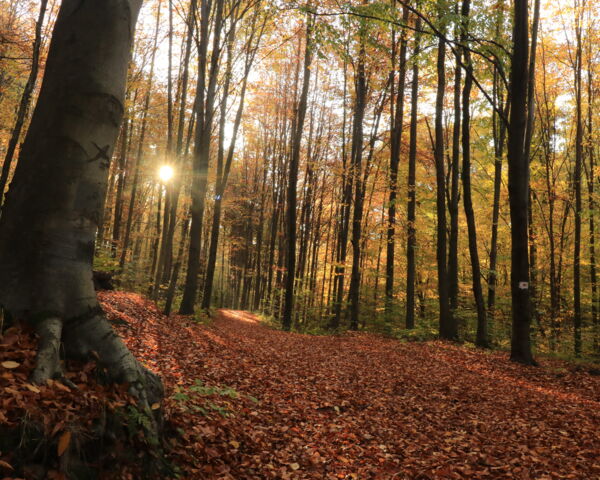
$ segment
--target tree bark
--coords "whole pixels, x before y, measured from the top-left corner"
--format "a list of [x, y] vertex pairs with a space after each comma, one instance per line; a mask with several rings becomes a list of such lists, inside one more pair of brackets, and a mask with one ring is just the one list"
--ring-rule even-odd
[[582, 343], [581, 332], [582, 321], [581, 302], [581, 242], [582, 190], [581, 186], [582, 180], [583, 145], [582, 100], [582, 38], [581, 15], [577, 0], [575, 6], [575, 24], [576, 44], [574, 72], [576, 123], [575, 146], [575, 160], [574, 177], [575, 203], [574, 216], [575, 230], [574, 234], [573, 293], [573, 301], [574, 315], [573, 319], [574, 335], [574, 353], [578, 358], [581, 354]]
[[449, 306], [449, 300], [447, 266], [446, 215], [446, 183], [444, 161], [444, 138], [443, 115], [445, 84], [445, 41], [442, 37], [438, 41], [437, 66], [437, 87], [435, 117], [435, 163], [437, 191], [436, 196], [437, 226], [437, 249], [436, 253], [437, 261], [439, 308], [439, 332], [441, 339], [456, 340], [458, 335], [456, 324]]
[[[212, 33], [209, 28], [209, 19], [211, 11], [211, 0], [201, 0], [201, 16], [199, 45], [198, 74], [196, 93], [196, 125], [193, 166], [190, 238], [185, 285], [183, 296], [179, 311], [180, 314], [193, 314], [198, 290], [198, 280], [200, 269], [200, 258], [201, 244], [211, 146], [211, 134], [214, 119], [216, 88], [219, 66], [221, 32], [223, 25], [223, 18], [224, 0], [216, 0], [214, 26]], [[207, 52], [211, 34], [213, 41], [209, 72], [207, 72], [208, 61]]]
[[[406, 314], [405, 325], [407, 329], [412, 329], [415, 325], [415, 295], [416, 273], [416, 251], [417, 247], [416, 234], [416, 163], [417, 145], [418, 111], [419, 68], [418, 59], [420, 51], [420, 34], [415, 34], [415, 41], [413, 57], [411, 99], [410, 134], [408, 164], [408, 185], [407, 192], [408, 196], [407, 219], [407, 241], [406, 308]], [[418, 17], [414, 28], [419, 30], [421, 26], [421, 21]]]
[[[406, 76], [407, 30], [402, 28], [400, 40], [398, 83], [397, 85], [396, 100], [392, 126], [390, 152], [389, 196], [386, 253], [386, 277], [385, 288], [386, 302], [385, 306], [386, 312], [386, 321], [389, 321], [393, 310], [394, 280], [396, 223], [396, 207], [398, 192], [398, 173], [404, 116], [404, 103]], [[404, 6], [402, 21], [405, 25], [409, 18], [409, 9]]]
[[511, 104], [508, 134], [508, 184], [511, 226], [511, 276], [512, 324], [511, 360], [529, 365], [535, 363], [531, 350], [530, 332], [531, 316], [529, 281], [528, 230], [529, 159], [525, 157], [524, 147], [526, 131], [527, 113], [528, 67], [529, 40], [528, 29], [528, 0], [514, 0], [513, 33], [513, 51], [511, 57], [510, 88], [511, 96]]
[[302, 135], [307, 108], [308, 92], [310, 84], [310, 67], [312, 59], [312, 51], [311, 40], [313, 20], [309, 13], [306, 22], [306, 37], [302, 88], [296, 112], [294, 135], [292, 141], [292, 149], [289, 167], [287, 197], [286, 228], [287, 254], [284, 305], [282, 319], [283, 330], [289, 331], [292, 325], [294, 302], [294, 292], [296, 260], [296, 223], [297, 185]]
[[31, 100], [31, 97], [37, 80], [39, 68], [39, 60], [42, 41], [42, 31], [47, 5], [47, 0], [41, 0], [39, 13], [35, 28], [35, 37], [33, 45], [33, 51], [31, 68], [20, 102], [17, 112], [15, 124], [11, 133], [0, 175], [0, 206], [2, 206], [4, 197], [4, 193], [8, 179], [15, 151], [20, 138]]
[[93, 2], [64, 0], [57, 17], [40, 94], [22, 150], [0, 225], [0, 303], [13, 317], [30, 323], [42, 339], [32, 380], [38, 383], [62, 374], [58, 356], [62, 348], [68, 357], [86, 358], [95, 353], [113, 381], [129, 383], [130, 390], [145, 405], [158, 400], [163, 393], [160, 380], [140, 365], [110, 326], [97, 302], [92, 277], [92, 263], [95, 236], [106, 191], [108, 162], [113, 151], [124, 109], [123, 102], [130, 49], [136, 20], [141, 4], [140, 0]]
[[[489, 343], [486, 313], [481, 282], [481, 273], [477, 242], [477, 231], [472, 199], [471, 186], [471, 174], [470, 99], [472, 87], [473, 69], [469, 49], [463, 48], [463, 55], [466, 71], [462, 100], [462, 150], [463, 160], [462, 167], [463, 201], [468, 230], [468, 239], [472, 273], [472, 285], [477, 311], [477, 324], [476, 345], [483, 348], [489, 348]], [[463, 0], [461, 12], [463, 24], [462, 42], [467, 43], [467, 38], [470, 10], [470, 0]]]

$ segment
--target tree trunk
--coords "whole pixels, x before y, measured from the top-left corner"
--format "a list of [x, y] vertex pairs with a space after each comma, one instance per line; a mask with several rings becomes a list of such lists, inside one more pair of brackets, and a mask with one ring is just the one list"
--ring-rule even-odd
[[362, 178], [363, 129], [367, 90], [365, 68], [365, 48], [363, 42], [359, 55], [355, 83], [355, 100], [353, 124], [351, 159], [351, 171], [355, 192], [351, 241], [353, 257], [349, 290], [349, 301], [350, 305], [349, 316], [349, 325], [351, 330], [358, 330], [358, 325], [360, 290], [361, 227], [364, 202], [364, 190]]
[[198, 67], [198, 78], [196, 92], [197, 97], [196, 104], [197, 109], [192, 182], [192, 194], [190, 240], [187, 264], [186, 280], [183, 297], [179, 310], [179, 314], [193, 314], [194, 310], [198, 288], [198, 279], [200, 271], [200, 259], [201, 243], [208, 178], [208, 171], [211, 147], [211, 135], [214, 117], [216, 88], [219, 65], [221, 31], [223, 26], [223, 16], [224, 0], [217, 0], [215, 7], [214, 31], [212, 32], [213, 44], [207, 83], [207, 56], [208, 44], [211, 34], [209, 27], [209, 20], [212, 2], [208, 0], [201, 0], [201, 14]]
[[158, 400], [163, 393], [160, 380], [140, 365], [108, 323], [97, 301], [92, 278], [94, 240], [106, 191], [108, 161], [113, 151], [123, 113], [123, 102], [127, 70], [135, 23], [141, 4], [139, 0], [94, 2], [64, 0], [56, 20], [43, 83], [28, 133], [25, 139], [11, 189], [0, 224], [0, 303], [13, 317], [30, 323], [41, 337], [36, 367], [31, 379], [38, 384], [61, 374], [60, 351], [73, 358], [99, 357], [114, 382], [128, 382], [130, 390], [145, 405]]
[[294, 292], [296, 260], [296, 221], [297, 185], [302, 135], [307, 107], [308, 93], [310, 82], [310, 68], [312, 57], [311, 35], [312, 31], [312, 16], [307, 17], [303, 80], [302, 89], [296, 112], [295, 124], [295, 130], [292, 142], [292, 150], [290, 158], [287, 195], [286, 230], [287, 253], [284, 306], [282, 320], [282, 325], [285, 331], [291, 330], [294, 305]]
[[[464, 47], [463, 51], [466, 70], [462, 100], [462, 147], [463, 161], [462, 166], [463, 200], [468, 229], [468, 239], [472, 273], [472, 283], [477, 313], [477, 324], [476, 345], [483, 348], [489, 348], [488, 331], [486, 313], [481, 282], [481, 273], [477, 243], [477, 230], [473, 207], [471, 188], [471, 175], [470, 100], [472, 85], [472, 66], [470, 53], [468, 49]], [[463, 0], [461, 12], [464, 24], [464, 28], [462, 42], [467, 43], [467, 37], [470, 9], [470, 0]]]
[[121, 255], [119, 262], [120, 271], [124, 269], [130, 239], [133, 219], [139, 181], [140, 172], [147, 124], [147, 119], [151, 96], [154, 78], [154, 71], [160, 22], [160, 7], [161, 3], [159, 3], [159, 8], [157, 12], [156, 21], [155, 33], [151, 58], [150, 68], [146, 94], [144, 100], [141, 124], [140, 138], [139, 139], [135, 167], [129, 204], [128, 215], [126, 223]]
[[[241, 90], [239, 97], [239, 103], [233, 127], [233, 131], [224, 166], [223, 164], [224, 148], [224, 141], [225, 117], [227, 109], [227, 99], [229, 95], [229, 89], [233, 60], [233, 41], [235, 34], [235, 27], [231, 27], [230, 38], [228, 45], [228, 56], [226, 78], [222, 97], [220, 126], [216, 189], [209, 250], [202, 302], [202, 309], [210, 308], [215, 273], [223, 200], [234, 155], [239, 130], [243, 115], [248, 79], [257, 49], [259, 44], [254, 45], [248, 44], [248, 50], [246, 54]], [[250, 39], [250, 43], [255, 35], [254, 25]], [[261, 31], [258, 42], [260, 41]]]
[[[450, 227], [448, 251], [448, 285], [450, 310], [454, 313], [458, 307], [458, 290], [459, 292], [458, 271], [459, 267], [458, 260], [459, 218], [459, 210], [460, 192], [459, 185], [460, 171], [461, 115], [461, 49], [457, 48], [455, 51], [455, 61], [454, 96], [453, 100], [454, 112], [454, 119], [452, 141], [452, 149], [450, 171], [450, 195], [448, 209], [450, 217]], [[458, 1], [455, 8], [458, 14]], [[460, 40], [464, 43], [464, 34]]]
[[[407, 329], [412, 329], [415, 325], [415, 294], [416, 272], [416, 251], [417, 247], [416, 236], [416, 166], [417, 144], [418, 108], [419, 65], [417, 60], [420, 52], [420, 34], [416, 33], [413, 57], [411, 99], [410, 136], [408, 166], [408, 186], [407, 190], [408, 196], [407, 221], [407, 241], [406, 308], [406, 316], [405, 325]], [[419, 30], [421, 26], [421, 21], [418, 17], [414, 28]]]
[[581, 240], [582, 192], [581, 188], [582, 178], [583, 144], [582, 101], [582, 48], [581, 15], [580, 10], [576, 8], [575, 13], [576, 46], [574, 71], [576, 123], [575, 148], [575, 166], [574, 173], [575, 207], [574, 214], [575, 218], [573, 278], [573, 301], [574, 315], [573, 319], [574, 333], [574, 353], [578, 358], [581, 354], [582, 343], [581, 334], [582, 317], [581, 308]]
[[511, 226], [511, 269], [512, 327], [511, 360], [526, 364], [535, 364], [531, 349], [530, 333], [531, 313], [529, 281], [528, 228], [529, 160], [525, 156], [524, 147], [527, 117], [528, 63], [529, 44], [528, 27], [528, 0], [514, 0], [513, 50], [511, 60], [510, 85], [511, 98], [510, 121], [508, 132], [508, 184]]
[[3, 203], [4, 193], [10, 172], [12, 162], [17, 145], [19, 141], [30, 104], [33, 91], [37, 80], [39, 67], [39, 60], [42, 41], [42, 28], [47, 7], [47, 0], [41, 0], [39, 13], [35, 28], [35, 37], [33, 45], [32, 61], [31, 68], [19, 105], [16, 116], [16, 120], [8, 144], [0, 176], [0, 207]]
[[438, 79], [436, 99], [435, 122], [435, 163], [437, 192], [436, 196], [437, 226], [437, 261], [439, 308], [439, 332], [441, 339], [456, 340], [458, 335], [456, 324], [449, 306], [449, 300], [447, 266], [446, 215], [446, 183], [444, 163], [444, 139], [443, 114], [445, 83], [445, 40], [441, 37], [438, 42], [437, 65], [437, 75]]
[[[390, 321], [393, 308], [394, 281], [396, 222], [396, 205], [398, 193], [398, 169], [399, 165], [404, 115], [404, 103], [406, 75], [407, 31], [402, 29], [400, 40], [398, 83], [396, 95], [395, 111], [393, 117], [390, 152], [389, 196], [386, 253], [386, 276], [385, 289], [386, 301], [385, 305], [386, 313], [386, 321]], [[409, 9], [404, 6], [402, 21], [405, 25], [409, 18]]]

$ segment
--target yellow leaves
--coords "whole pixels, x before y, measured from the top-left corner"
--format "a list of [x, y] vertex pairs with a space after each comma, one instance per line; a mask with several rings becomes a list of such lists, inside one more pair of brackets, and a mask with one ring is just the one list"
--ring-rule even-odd
[[239, 449], [240, 445], [240, 443], [236, 441], [233, 440], [229, 442], [229, 446], [230, 445], [235, 449]]
[[291, 469], [295, 471], [300, 469], [300, 465], [297, 463], [291, 463], [289, 466]]
[[70, 443], [71, 439], [71, 432], [69, 431], [65, 431], [60, 437], [58, 442], [57, 449], [57, 454], [59, 457], [63, 455], [67, 449]]
[[24, 385], [28, 390], [34, 393], [41, 393], [41, 390], [37, 387], [34, 385], [28, 383]]
[[157, 402], [153, 404], [152, 403], [151, 408], [153, 410], [158, 410], [160, 407], [160, 403]]
[[1, 366], [7, 369], [14, 369], [19, 367], [20, 365], [20, 363], [12, 361], [5, 361], [0, 364]]

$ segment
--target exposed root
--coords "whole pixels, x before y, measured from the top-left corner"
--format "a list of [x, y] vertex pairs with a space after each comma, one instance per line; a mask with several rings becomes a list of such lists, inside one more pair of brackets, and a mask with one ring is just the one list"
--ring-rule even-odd
[[39, 321], [36, 325], [36, 331], [40, 338], [39, 348], [36, 360], [36, 366], [31, 376], [31, 383], [40, 384], [61, 374], [59, 353], [60, 351], [61, 338], [63, 323], [61, 319], [56, 317], [49, 317]]

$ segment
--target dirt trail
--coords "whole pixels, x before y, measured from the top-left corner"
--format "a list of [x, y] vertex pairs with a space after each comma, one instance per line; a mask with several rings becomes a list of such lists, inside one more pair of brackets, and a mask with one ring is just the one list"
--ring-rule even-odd
[[[502, 353], [487, 353], [444, 343], [403, 343], [366, 334], [321, 337], [282, 332], [262, 326], [252, 314], [222, 309], [210, 326], [199, 326], [182, 319], [166, 319], [155, 312], [144, 322], [137, 322], [136, 301], [130, 306], [114, 305], [120, 316], [125, 312], [130, 324], [123, 332], [131, 347], [161, 372], [171, 394], [179, 386], [182, 393], [197, 380], [222, 391], [197, 400], [199, 406], [210, 400], [215, 408], [206, 415], [190, 410], [191, 403], [172, 398], [167, 401], [167, 412], [184, 433], [175, 455], [193, 478], [254, 479], [282, 478], [307, 479], [424, 479], [483, 478], [552, 479], [557, 478], [600, 479], [600, 378], [569, 370], [559, 362], [546, 362], [539, 368], [516, 366]], [[242, 395], [230, 399], [226, 386]], [[217, 412], [220, 405], [232, 414], [224, 417]]]

